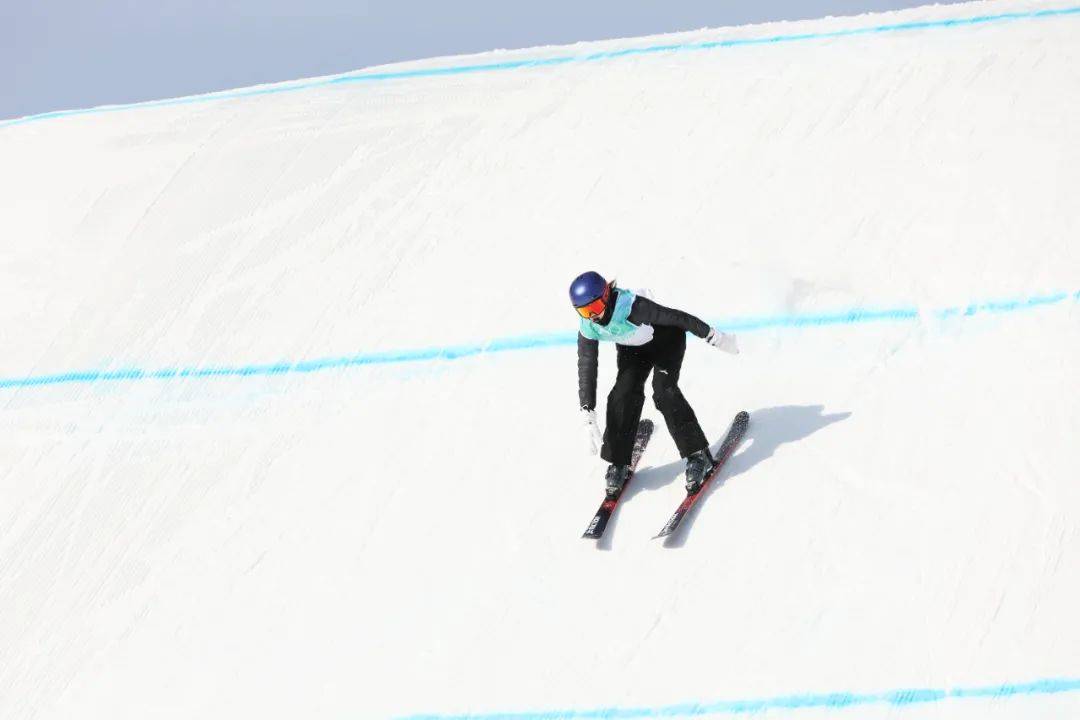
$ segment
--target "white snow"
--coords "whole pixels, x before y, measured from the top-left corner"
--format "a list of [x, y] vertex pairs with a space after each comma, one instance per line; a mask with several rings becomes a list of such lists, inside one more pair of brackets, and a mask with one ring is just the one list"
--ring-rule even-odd
[[[814, 33], [927, 21], [928, 27], [705, 49], [699, 47], [513, 69], [311, 86], [294, 91], [37, 119], [0, 129], [0, 718], [365, 718], [515, 712], [530, 720], [606, 708], [610, 717], [679, 716], [672, 703], [720, 717], [741, 713], [725, 701], [909, 689], [999, 688], [998, 696], [770, 709], [767, 718], [1080, 718], [1080, 412], [1074, 399], [1080, 382], [1080, 13], [1030, 15], [1063, 3], [1004, 1], [409, 63], [408, 70], [611, 52], [621, 48]], [[742, 354], [734, 359], [691, 338], [681, 384], [709, 433], [718, 438], [739, 408], [752, 412], [749, 439], [672, 544], [650, 540], [682, 496], [680, 459], [662, 423], [628, 496], [600, 545], [579, 539], [602, 494], [602, 464], [583, 454], [572, 344], [295, 372], [236, 374], [243, 367], [455, 347], [574, 331], [565, 288], [586, 268], [653, 290], [658, 300], [738, 330]], [[94, 381], [68, 373], [216, 369], [232, 375]], [[813, 314], [894, 309], [901, 318], [795, 326]], [[601, 399], [613, 377], [614, 352], [602, 347]], [[1058, 693], [1004, 687], [1059, 679]], [[997, 21], [941, 25], [940, 20], [1002, 14]]]

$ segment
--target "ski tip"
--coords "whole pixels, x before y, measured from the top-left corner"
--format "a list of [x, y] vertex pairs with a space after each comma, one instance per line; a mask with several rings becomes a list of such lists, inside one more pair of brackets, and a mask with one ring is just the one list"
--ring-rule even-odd
[[748, 422], [750, 416], [748, 412], [743, 410], [736, 414], [735, 420], [742, 422]]

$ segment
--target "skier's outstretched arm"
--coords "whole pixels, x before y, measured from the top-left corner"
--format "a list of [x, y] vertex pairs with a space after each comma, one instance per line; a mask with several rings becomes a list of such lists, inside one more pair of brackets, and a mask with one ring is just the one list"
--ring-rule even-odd
[[630, 322], [636, 325], [659, 325], [676, 327], [702, 338], [711, 345], [732, 354], [739, 354], [734, 335], [726, 334], [712, 328], [706, 323], [695, 316], [680, 310], [666, 307], [639, 295], [635, 300], [628, 318]]
[[663, 306], [647, 298], [638, 296], [635, 300], [628, 319], [634, 325], [673, 326], [689, 332], [703, 339], [707, 337], [711, 328], [704, 321], [686, 312]]

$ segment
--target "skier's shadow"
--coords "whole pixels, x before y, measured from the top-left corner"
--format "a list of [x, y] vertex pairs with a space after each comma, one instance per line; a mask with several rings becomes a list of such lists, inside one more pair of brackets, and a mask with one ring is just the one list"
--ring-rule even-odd
[[[761, 409], [751, 412], [750, 423], [739, 449], [727, 462], [719, 475], [705, 490], [695, 505], [683, 519], [678, 530], [664, 541], [664, 547], [683, 547], [701, 507], [706, 504], [710, 495], [732, 478], [745, 473], [771, 456], [783, 444], [799, 441], [826, 427], [849, 417], [851, 412], [824, 414], [824, 405], [795, 406], [789, 405]], [[674, 482], [682, 484], [686, 461], [681, 460], [661, 466], [645, 468], [637, 472], [625, 492], [603, 536], [598, 542], [598, 549], [610, 550], [619, 512], [623, 505], [640, 493], [655, 491]], [[710, 448], [715, 456], [723, 439], [719, 438]], [[655, 432], [665, 432], [662, 422]], [[657, 528], [663, 523], [664, 518], [658, 519]]]

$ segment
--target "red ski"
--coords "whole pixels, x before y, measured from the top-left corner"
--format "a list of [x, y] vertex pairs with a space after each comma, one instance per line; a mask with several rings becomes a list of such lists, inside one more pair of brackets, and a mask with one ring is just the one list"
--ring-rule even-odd
[[632, 453], [629, 474], [618, 495], [614, 498], [605, 498], [582, 537], [589, 539], [597, 539], [602, 536], [610, 518], [627, 486], [631, 481], [638, 462], [646, 447], [653, 431], [654, 425], [650, 419], [642, 419], [639, 423]]
[[688, 493], [675, 512], [654, 539], [669, 536], [677, 530], [683, 518], [693, 506], [714, 477], [718, 475], [724, 464], [741, 441], [747, 428], [749, 420], [749, 414], [745, 411], [740, 411], [736, 416], [721, 446], [716, 458], [716, 463], [698, 490], [693, 493]]

